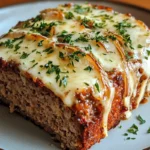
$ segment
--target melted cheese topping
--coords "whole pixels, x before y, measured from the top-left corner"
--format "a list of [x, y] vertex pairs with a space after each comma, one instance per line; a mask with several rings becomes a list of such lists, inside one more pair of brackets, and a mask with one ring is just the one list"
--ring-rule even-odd
[[[102, 105], [104, 110], [102, 119], [104, 132], [104, 135], [107, 136], [107, 128], [108, 116], [110, 112], [116, 91], [112, 80], [110, 80], [109, 73], [114, 71], [122, 74], [124, 83], [123, 104], [126, 109], [124, 114], [126, 119], [131, 116], [132, 104], [133, 102], [135, 109], [144, 97], [145, 89], [149, 90], [148, 82], [150, 74], [150, 33], [148, 29], [143, 23], [128, 15], [120, 14], [111, 9], [97, 6], [93, 6], [89, 4], [79, 5], [73, 5], [69, 4], [60, 6], [56, 9], [47, 9], [43, 11], [36, 18], [23, 22], [18, 23], [16, 27], [11, 29], [0, 41], [0, 57], [6, 61], [14, 61], [19, 64], [20, 71], [24, 74], [27, 72], [33, 78], [33, 82], [40, 78], [44, 85], [60, 97], [66, 106], [71, 107], [79, 103], [79, 100], [76, 95], [88, 89], [91, 89], [94, 101]], [[85, 117], [87, 122], [91, 122], [93, 120], [89, 117]], [[87, 115], [82, 114], [83, 117]], [[88, 100], [85, 97], [84, 100]]]

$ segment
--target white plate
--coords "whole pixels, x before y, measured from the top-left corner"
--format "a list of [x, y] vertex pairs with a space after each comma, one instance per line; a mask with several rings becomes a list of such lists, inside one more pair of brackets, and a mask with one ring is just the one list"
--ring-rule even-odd
[[[1, 105], [0, 106], [0, 148], [7, 150], [59, 150], [53, 143], [50, 139], [50, 136], [45, 132], [33, 124], [17, 114], [10, 114], [7, 108]], [[109, 136], [105, 139], [101, 141], [101, 143], [94, 145], [90, 150], [141, 150], [145, 148], [150, 146], [150, 134], [147, 134], [147, 131], [150, 126], [150, 103], [141, 106], [137, 110], [133, 111], [133, 115], [129, 120], [121, 122], [122, 127], [121, 129], [117, 127], [109, 132]], [[34, 16], [37, 15], [40, 10], [50, 7], [55, 7], [59, 4], [64, 2], [50, 1], [52, 2], [39, 2], [21, 5], [14, 6], [0, 9], [0, 35], [7, 32], [11, 27], [15, 25], [18, 21], [25, 20]], [[148, 19], [150, 15], [148, 11], [141, 10], [139, 9], [116, 4], [108, 3], [101, 2], [100, 4], [104, 5], [111, 6], [116, 10], [123, 12], [130, 12], [138, 18], [144, 21], [150, 25], [150, 20]], [[135, 140], [124, 140], [127, 138], [123, 135], [127, 130], [134, 123], [139, 126], [139, 130], [138, 135], [134, 136], [135, 135], [130, 135], [130, 137], [135, 137]], [[140, 114], [147, 122], [141, 126], [135, 117]]]

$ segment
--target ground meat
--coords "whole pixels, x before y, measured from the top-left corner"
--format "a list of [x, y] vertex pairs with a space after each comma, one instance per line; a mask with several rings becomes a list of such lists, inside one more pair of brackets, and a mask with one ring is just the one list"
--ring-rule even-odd
[[[97, 116], [93, 122], [82, 124], [79, 120], [78, 116], [73, 109], [66, 107], [60, 98], [58, 98], [55, 94], [45, 87], [43, 85], [38, 79], [37, 82], [33, 82], [30, 76], [26, 77], [22, 75], [22, 74], [19, 70], [17, 65], [12, 62], [7, 63], [1, 60], [0, 61], [0, 97], [2, 101], [6, 104], [8, 104], [10, 108], [10, 112], [16, 111], [29, 118], [35, 123], [40, 126], [46, 131], [50, 133], [55, 135], [55, 139], [60, 140], [62, 149], [67, 148], [71, 150], [86, 150], [101, 139], [104, 138], [102, 125], [102, 121], [101, 114], [99, 117]], [[118, 93], [115, 98], [113, 102], [111, 111], [109, 115], [108, 122], [108, 129], [115, 127], [119, 123], [121, 114], [121, 101], [122, 97], [120, 93], [121, 93], [122, 89], [118, 87], [119, 88]], [[120, 76], [119, 74], [115, 76]], [[116, 82], [117, 85], [117, 79]]]

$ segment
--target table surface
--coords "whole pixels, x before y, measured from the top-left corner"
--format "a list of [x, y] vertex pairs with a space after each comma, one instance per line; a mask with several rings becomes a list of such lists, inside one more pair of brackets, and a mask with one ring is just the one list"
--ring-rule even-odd
[[[146, 9], [150, 10], [150, 0], [109, 0], [112, 1], [116, 1], [121, 3], [125, 3], [135, 5]], [[30, 2], [38, 1], [36, 0], [0, 0], [0, 7], [4, 7], [14, 4], [12, 5], [16, 4]], [[71, 0], [74, 1], [76, 0]]]

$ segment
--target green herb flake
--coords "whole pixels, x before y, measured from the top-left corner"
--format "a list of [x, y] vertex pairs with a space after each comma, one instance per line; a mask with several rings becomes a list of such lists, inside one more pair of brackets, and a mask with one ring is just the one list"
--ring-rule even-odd
[[121, 129], [123, 127], [121, 125], [117, 128]]
[[93, 23], [92, 22], [92, 21], [88, 19], [85, 17], [84, 17], [81, 22], [81, 25], [83, 25], [87, 28], [91, 28]]
[[147, 131], [147, 133], [150, 133], [150, 127]]
[[105, 22], [97, 23], [95, 22], [93, 26], [96, 28], [104, 28], [106, 26]]
[[25, 59], [30, 55], [24, 52], [23, 53], [20, 58], [21, 59]]
[[13, 51], [18, 51], [16, 50], [20, 49], [20, 45], [23, 41], [22, 39], [20, 42], [15, 45], [15, 50]]
[[127, 131], [130, 133], [137, 135], [138, 129], [138, 128], [134, 123]]
[[100, 92], [100, 90], [99, 85], [96, 81], [95, 86], [98, 92]]
[[139, 45], [138, 43], [137, 48], [143, 48], [143, 47], [140, 43]]
[[150, 56], [150, 50], [147, 50], [147, 55]]
[[74, 61], [79, 62], [80, 58], [80, 57], [84, 57], [85, 55], [85, 53], [80, 51], [76, 51], [72, 53], [68, 56], [68, 57], [70, 61], [70, 63], [73, 67], [74, 66], [74, 62], [72, 61], [76, 60]]
[[88, 42], [89, 40], [87, 36], [86, 35], [82, 35], [81, 33], [80, 37], [75, 40], [77, 42], [81, 41], [84, 42]]
[[64, 30], [63, 30], [61, 34], [57, 36], [58, 40], [59, 41], [63, 43], [67, 43], [72, 44], [72, 39], [71, 41], [73, 34], [68, 34], [68, 32]]
[[147, 60], [148, 60], [148, 57], [147, 56], [143, 57]]
[[116, 40], [116, 37], [113, 35], [109, 35], [108, 38], [114, 41]]
[[56, 73], [56, 77], [55, 78], [57, 83], [60, 78], [60, 73], [61, 71], [58, 65], [54, 65], [52, 61], [48, 61], [48, 64], [47, 62], [44, 66], [39, 66], [43, 68], [43, 67], [47, 69], [46, 73], [49, 74], [51, 74], [55, 72]]
[[45, 52], [48, 54], [50, 54], [54, 52], [55, 51], [51, 48], [53, 47], [50, 47], [42, 51]]
[[90, 85], [86, 82], [83, 83], [87, 86], [88, 86]]
[[72, 19], [74, 16], [72, 12], [68, 12], [65, 14], [65, 18], [68, 19]]
[[83, 69], [90, 72], [94, 69], [91, 67], [91, 66], [89, 66], [85, 68]]
[[10, 28], [9, 33], [14, 31], [11, 29]]
[[126, 140], [130, 140], [132, 138], [128, 137], [127, 136]]
[[64, 59], [64, 53], [63, 52], [59, 52], [59, 58]]
[[37, 64], [38, 66], [38, 63], [36, 63], [30, 68], [34, 68]]
[[87, 47], [84, 47], [86, 51], [91, 51], [92, 49], [91, 45], [89, 43]]
[[25, 28], [29, 28], [31, 26], [29, 22], [30, 21], [26, 21], [24, 22], [22, 27]]
[[127, 137], [126, 140], [135, 140], [136, 138]]
[[90, 12], [91, 8], [90, 10], [90, 7], [83, 7], [80, 5], [75, 5], [74, 8], [74, 12], [81, 14], [84, 14]]
[[56, 22], [50, 22], [49, 24], [44, 22], [41, 22], [39, 26], [33, 26], [31, 30], [35, 32], [38, 32], [44, 36], [49, 36], [51, 28], [54, 26], [58, 25], [57, 24]]
[[128, 136], [128, 133], [124, 133], [123, 136]]
[[127, 22], [126, 18], [125, 20], [121, 21], [123, 22], [119, 22], [113, 26], [117, 28], [115, 29], [119, 32], [120, 36], [121, 34], [123, 38], [125, 43], [125, 46], [128, 46], [132, 49], [134, 49], [132, 45], [132, 42], [129, 34], [127, 34], [127, 30], [125, 29], [130, 28], [134, 27], [134, 26], [130, 24], [132, 23]]
[[64, 76], [60, 81], [59, 85], [61, 88], [62, 84], [65, 88], [67, 86], [68, 78], [68, 76]]
[[33, 63], [36, 61], [34, 60], [30, 61]]
[[38, 44], [39, 47], [43, 46], [43, 41], [45, 40], [41, 40]]
[[140, 123], [140, 124], [144, 124], [146, 121], [139, 115], [136, 117], [137, 119]]
[[36, 22], [42, 20], [42, 16], [40, 15], [39, 15], [35, 17], [33, 21]]
[[8, 48], [13, 48], [14, 47], [13, 42], [12, 40], [8, 39], [7, 41], [3, 42], [2, 41], [0, 45], [2, 46], [3, 45]]
[[18, 40], [22, 40], [25, 36], [23, 34], [23, 36], [16, 38], [13, 39], [12, 42], [16, 42]]
[[107, 37], [102, 35], [101, 36], [99, 31], [97, 32], [96, 32], [94, 40], [95, 38], [96, 42], [100, 42], [100, 41], [104, 42], [108, 42]]

